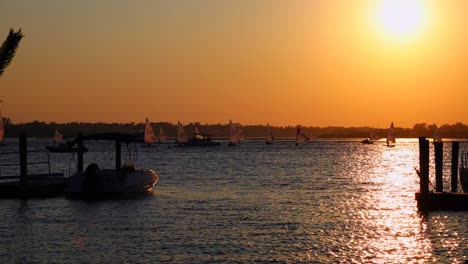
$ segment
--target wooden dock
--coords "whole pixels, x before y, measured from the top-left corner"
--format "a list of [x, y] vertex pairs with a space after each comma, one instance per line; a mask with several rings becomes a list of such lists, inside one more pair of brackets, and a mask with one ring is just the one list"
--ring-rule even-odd
[[450, 192], [444, 192], [443, 183], [443, 142], [438, 142], [434, 143], [435, 169], [435, 191], [429, 191], [429, 141], [423, 137], [419, 137], [420, 169], [417, 171], [420, 179], [420, 191], [414, 194], [417, 202], [418, 209], [421, 211], [426, 211], [449, 210], [457, 211], [468, 210], [468, 193], [462, 193], [458, 192], [458, 174], [459, 142], [452, 142], [451, 179], [451, 185]]
[[417, 201], [419, 211], [435, 211], [442, 210], [461, 211], [468, 210], [468, 193], [463, 193], [441, 192], [432, 192], [424, 193], [418, 192], [414, 194]]
[[[10, 152], [0, 153], [0, 155], [15, 155], [19, 154], [19, 163], [0, 164], [0, 168], [6, 167], [17, 166], [19, 165], [20, 169], [20, 175], [4, 176], [0, 176], [0, 198], [41, 198], [62, 195], [64, 192], [64, 180], [63, 173], [51, 173], [50, 168], [50, 161], [48, 152], [44, 151], [39, 151], [45, 153], [47, 160], [39, 161], [28, 163], [27, 160], [27, 139], [25, 134], [21, 134], [19, 144], [20, 152]], [[28, 164], [31, 165], [48, 164], [48, 173], [40, 174], [28, 174]]]

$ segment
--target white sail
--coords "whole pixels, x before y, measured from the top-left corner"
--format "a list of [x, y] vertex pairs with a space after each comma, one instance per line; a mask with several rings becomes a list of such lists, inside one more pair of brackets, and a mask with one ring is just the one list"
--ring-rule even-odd
[[238, 133], [236, 128], [230, 119], [229, 130], [229, 139], [230, 143], [234, 143], [238, 142]]
[[178, 128], [176, 142], [179, 143], [184, 143], [188, 141], [188, 139], [186, 135], [185, 134], [184, 127], [183, 129], [183, 124], [178, 121]]
[[156, 142], [157, 140], [157, 138], [152, 128], [150, 123], [146, 117], [145, 126], [144, 140], [145, 144], [152, 144]]
[[266, 142], [270, 142], [270, 144], [273, 140], [273, 135], [270, 127], [268, 123], [267, 122], [266, 131]]
[[53, 141], [59, 143], [57, 142], [61, 142], [63, 139], [63, 135], [57, 130], [55, 130], [54, 138]]
[[440, 134], [439, 130], [436, 124], [434, 124], [434, 133], [433, 142], [442, 142], [442, 138]]
[[386, 139], [387, 144], [392, 143], [396, 143], [396, 140], [394, 132], [394, 126], [393, 122], [392, 122], [388, 132], [387, 141]]
[[297, 127], [296, 140], [296, 145], [299, 145], [310, 140], [301, 129], [300, 127]]
[[167, 136], [165, 134], [163, 129], [162, 128], [161, 126], [159, 129], [159, 142], [161, 143], [165, 143], [167, 140]]
[[3, 143], [4, 139], [4, 126], [3, 117], [0, 110], [0, 143]]

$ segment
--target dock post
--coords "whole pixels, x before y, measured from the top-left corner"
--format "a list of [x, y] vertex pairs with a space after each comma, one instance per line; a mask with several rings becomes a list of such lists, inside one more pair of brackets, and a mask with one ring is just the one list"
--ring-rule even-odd
[[116, 169], [120, 169], [121, 167], [121, 144], [120, 140], [116, 140], [116, 162], [115, 160], [116, 164]]
[[441, 142], [436, 142], [434, 143], [435, 157], [435, 164], [436, 184], [436, 192], [443, 192], [443, 143]]
[[78, 139], [77, 143], [78, 145], [78, 149], [77, 168], [77, 172], [83, 172], [83, 160], [84, 146], [83, 142], [82, 135], [83, 134], [79, 133], [77, 139]]
[[25, 132], [24, 132], [20, 134], [19, 142], [20, 158], [20, 185], [23, 191], [27, 184], [27, 136]]
[[457, 187], [458, 179], [458, 172], [459, 152], [459, 142], [454, 142], [456, 141], [452, 142], [452, 149], [451, 168], [451, 192], [457, 192], [458, 190], [458, 185]]
[[429, 191], [429, 141], [424, 137], [419, 137], [419, 143], [420, 165], [420, 170], [419, 174], [420, 178], [420, 192], [423, 193], [428, 193]]

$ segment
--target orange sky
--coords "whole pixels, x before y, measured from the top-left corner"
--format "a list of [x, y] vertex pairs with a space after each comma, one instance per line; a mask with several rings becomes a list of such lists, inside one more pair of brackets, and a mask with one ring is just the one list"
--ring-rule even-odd
[[245, 124], [256, 124], [322, 126], [364, 126], [387, 127], [392, 120], [398, 127], [410, 127], [419, 122], [442, 124], [460, 122], [468, 123], [468, 114], [461, 108], [467, 106], [468, 27], [464, 10], [468, 10], [468, 0], [421, 0], [426, 17], [419, 31], [403, 36], [394, 35], [379, 22], [379, 0], [340, 0], [290, 1], [276, 0], [246, 1], [230, 0], [144, 1], [105, 0], [59, 1], [13, 0], [0, 2], [0, 41], [4, 40], [10, 27], [23, 29], [25, 36], [12, 63], [0, 79], [0, 97], [3, 115], [12, 118], [14, 122], [26, 122], [34, 120], [62, 122], [76, 121], [95, 122], [143, 122], [147, 116], [151, 121], [225, 123], [231, 120]]

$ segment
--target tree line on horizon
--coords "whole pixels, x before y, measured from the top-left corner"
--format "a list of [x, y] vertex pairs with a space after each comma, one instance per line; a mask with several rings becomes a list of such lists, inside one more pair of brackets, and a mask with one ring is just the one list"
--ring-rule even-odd
[[[5, 137], [17, 137], [24, 131], [29, 137], [52, 138], [56, 130], [60, 131], [65, 137], [74, 137], [79, 133], [87, 134], [100, 133], [124, 133], [143, 134], [145, 125], [143, 122], [139, 123], [102, 123], [104, 122], [93, 123], [83, 122], [57, 123], [53, 122], [49, 123], [38, 121], [14, 124], [9, 118], [4, 118], [5, 132]], [[382, 138], [387, 137], [388, 129], [367, 127], [349, 127], [331, 126], [325, 127], [301, 126], [302, 131], [309, 135], [320, 138], [368, 138], [371, 132]], [[203, 124], [197, 122], [184, 125], [186, 135], [191, 135], [194, 131], [195, 125], [203, 133], [211, 135], [217, 138], [227, 138], [229, 135], [229, 124]], [[428, 138], [432, 138], [434, 133], [434, 126], [426, 123], [419, 123], [410, 128], [405, 128], [395, 127], [395, 136], [402, 138], [413, 138], [424, 136]], [[445, 124], [439, 127], [439, 132], [443, 138], [468, 138], [468, 125], [459, 122], [454, 124]], [[270, 127], [275, 138], [291, 138], [295, 137], [298, 126], [270, 126]], [[247, 138], [265, 138], [266, 126], [262, 125], [241, 125], [243, 131]], [[160, 126], [168, 137], [175, 137], [177, 130], [177, 124], [165, 122], [155, 122], [151, 125], [156, 134], [159, 134]]]

